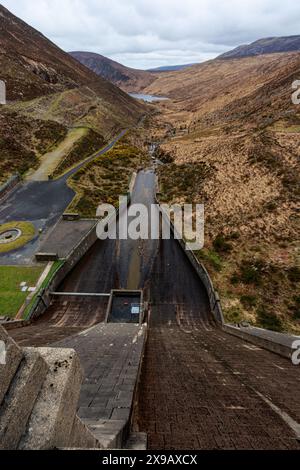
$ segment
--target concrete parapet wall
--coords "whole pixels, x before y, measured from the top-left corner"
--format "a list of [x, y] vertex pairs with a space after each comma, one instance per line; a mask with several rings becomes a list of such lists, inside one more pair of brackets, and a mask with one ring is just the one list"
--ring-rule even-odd
[[232, 335], [240, 338], [257, 346], [268, 350], [286, 358], [290, 359], [294, 351], [295, 351], [292, 346], [294, 341], [300, 340], [300, 337], [290, 335], [271, 331], [253, 327], [240, 327], [228, 324], [224, 324], [222, 327], [223, 331]]
[[4, 342], [6, 350], [6, 361], [1, 356], [0, 372], [0, 449], [7, 450], [32, 450], [76, 447], [85, 449], [102, 447], [97, 439], [77, 415], [77, 410], [82, 380], [82, 370], [78, 356], [73, 349], [59, 348], [20, 348], [0, 325], [0, 339]]
[[22, 438], [19, 445], [19, 449], [49, 449], [61, 446], [67, 446], [72, 439], [71, 435], [79, 398], [82, 379], [82, 372], [79, 359], [74, 350], [70, 349], [40, 348], [24, 348], [24, 352], [33, 354], [37, 352], [47, 365], [48, 372], [41, 388], [38, 399], [35, 404], [30, 417], [26, 434]]
[[36, 252], [35, 257], [38, 262], [42, 262], [57, 261], [58, 259], [58, 254], [56, 253], [37, 253]]

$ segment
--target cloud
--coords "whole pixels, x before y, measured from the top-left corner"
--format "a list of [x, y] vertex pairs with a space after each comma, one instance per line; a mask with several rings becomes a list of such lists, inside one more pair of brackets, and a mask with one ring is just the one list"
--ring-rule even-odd
[[300, 4], [294, 0], [233, 0], [73, 0], [17, 0], [2, 0], [2, 4], [15, 14], [40, 31], [65, 50], [87, 50], [106, 55], [131, 67], [144, 68], [169, 64], [197, 62], [209, 59], [238, 45], [250, 42], [263, 37], [299, 34]]

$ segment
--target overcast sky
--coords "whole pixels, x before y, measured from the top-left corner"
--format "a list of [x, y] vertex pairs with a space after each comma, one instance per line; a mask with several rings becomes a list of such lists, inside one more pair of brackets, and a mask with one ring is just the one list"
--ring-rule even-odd
[[128, 66], [145, 69], [156, 66], [200, 62], [211, 58], [238, 45], [250, 42], [263, 37], [300, 34], [300, 0], [116, 0], [2, 0], [2, 4], [12, 12], [37, 29], [66, 51], [77, 50], [98, 52]]

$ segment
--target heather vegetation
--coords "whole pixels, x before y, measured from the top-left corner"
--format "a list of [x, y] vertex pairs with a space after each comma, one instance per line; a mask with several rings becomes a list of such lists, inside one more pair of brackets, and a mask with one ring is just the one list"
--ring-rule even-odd
[[134, 139], [130, 136], [126, 136], [108, 152], [82, 167], [69, 181], [70, 186], [75, 190], [76, 195], [68, 210], [74, 212], [81, 214], [82, 216], [95, 217], [97, 208], [100, 203], [108, 203], [117, 206], [119, 196], [128, 194], [129, 188], [129, 184], [133, 173], [148, 163], [148, 157], [144, 150], [136, 146], [132, 142]]

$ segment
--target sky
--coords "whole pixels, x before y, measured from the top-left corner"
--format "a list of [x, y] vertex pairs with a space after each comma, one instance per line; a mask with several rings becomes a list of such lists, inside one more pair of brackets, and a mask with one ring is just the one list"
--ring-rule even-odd
[[145, 69], [160, 66], [200, 62], [210, 59], [241, 44], [249, 43], [264, 37], [300, 34], [300, 2], [296, 0], [116, 0], [2, 0], [1, 3], [13, 13], [37, 29], [59, 46], [66, 51], [89, 51], [99, 53], [130, 67]]

